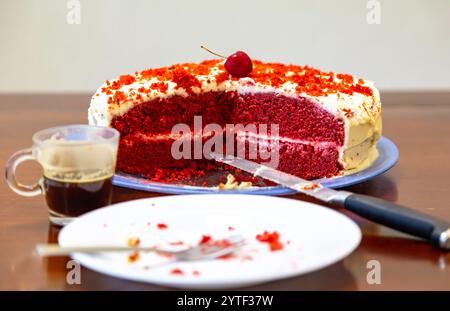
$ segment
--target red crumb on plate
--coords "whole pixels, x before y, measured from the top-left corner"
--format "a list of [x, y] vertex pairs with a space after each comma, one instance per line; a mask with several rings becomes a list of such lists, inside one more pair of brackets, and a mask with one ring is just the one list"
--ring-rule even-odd
[[201, 275], [200, 274], [200, 272], [196, 270], [195, 269], [192, 273], [192, 275], [197, 276]]
[[163, 230], [167, 229], [168, 227], [166, 224], [162, 223], [158, 223], [157, 226], [158, 229]]
[[311, 183], [302, 187], [305, 190], [313, 190], [320, 187], [321, 186], [317, 183]]
[[133, 253], [129, 254], [128, 258], [128, 262], [130, 263], [137, 262], [135, 261], [139, 260], [140, 257], [138, 252], [131, 252]]
[[172, 246], [180, 245], [184, 245], [184, 242], [182, 241], [176, 241], [174, 242], [170, 242], [169, 245], [174, 245]]
[[164, 257], [170, 259], [174, 257], [175, 256], [169, 253], [157, 252], [156, 254], [161, 257]]
[[203, 235], [199, 242], [199, 244], [204, 244], [208, 243], [212, 240], [211, 236], [207, 235]]
[[140, 243], [140, 239], [136, 237], [132, 237], [127, 240], [127, 245], [130, 247], [134, 247], [139, 245]]
[[182, 270], [178, 268], [175, 268], [171, 270], [170, 273], [170, 274], [175, 275], [184, 275], [184, 274], [183, 270]]
[[219, 247], [224, 248], [231, 246], [231, 243], [226, 239], [214, 240], [211, 236], [207, 235], [203, 235], [201, 241], [200, 239], [199, 245], [204, 245], [206, 244], [208, 246], [215, 246]]
[[283, 245], [279, 240], [280, 236], [278, 232], [275, 231], [271, 232], [265, 231], [263, 232], [265, 233], [256, 235], [256, 239], [261, 242], [264, 243], [268, 243], [271, 251], [276, 251], [281, 250], [283, 249]]
[[235, 230], [234, 227], [230, 226], [229, 225], [228, 230], [231, 231]]
[[234, 258], [233, 257], [233, 255], [231, 254], [225, 254], [227, 255], [223, 255], [219, 257], [217, 258], [219, 259], [226, 260]]
[[[232, 245], [231, 244], [227, 239], [214, 240], [211, 236], [207, 235], [203, 235], [199, 242], [199, 245], [201, 245], [202, 252], [203, 251], [209, 247], [213, 247], [226, 248]], [[232, 258], [232, 254], [227, 254], [216, 258], [220, 259], [227, 259]]]
[[248, 255], [247, 255], [245, 256], [244, 256], [241, 258], [243, 262], [244, 261], [249, 261], [253, 260], [253, 257]]

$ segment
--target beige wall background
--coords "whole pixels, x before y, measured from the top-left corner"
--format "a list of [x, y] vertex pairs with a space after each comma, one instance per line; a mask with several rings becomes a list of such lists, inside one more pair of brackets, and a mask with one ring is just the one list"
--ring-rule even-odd
[[450, 0], [381, 0], [381, 24], [367, 24], [368, 0], [255, 1], [219, 0], [176, 1], [112, 0], [81, 0], [81, 24], [67, 24], [68, 0], [0, 0], [0, 92], [92, 92], [107, 79], [146, 68], [169, 65], [173, 63], [196, 61], [212, 57], [198, 47], [203, 44], [220, 53], [229, 54], [237, 50], [247, 51], [253, 58], [269, 61], [312, 65], [323, 69], [351, 73], [374, 81], [382, 90], [450, 90]]

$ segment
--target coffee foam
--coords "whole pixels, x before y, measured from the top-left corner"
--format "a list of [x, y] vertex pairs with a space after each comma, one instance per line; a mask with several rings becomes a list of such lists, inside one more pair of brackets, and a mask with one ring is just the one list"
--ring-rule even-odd
[[114, 174], [117, 150], [113, 145], [106, 143], [94, 143], [87, 141], [62, 141], [48, 140], [33, 151], [38, 162], [42, 165], [44, 172], [44, 176], [53, 179], [64, 181], [81, 181], [86, 182], [110, 177]]

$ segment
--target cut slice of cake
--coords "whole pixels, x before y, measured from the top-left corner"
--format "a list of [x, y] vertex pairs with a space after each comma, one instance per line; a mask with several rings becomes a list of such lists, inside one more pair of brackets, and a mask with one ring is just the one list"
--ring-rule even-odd
[[[118, 156], [117, 169], [123, 172], [145, 176], [150, 179], [162, 180], [166, 172], [181, 176], [200, 174], [217, 165], [205, 158], [175, 159], [171, 151], [174, 142], [181, 138], [172, 131], [175, 124], [184, 124], [193, 129], [195, 116], [202, 116], [202, 125], [217, 124], [225, 129], [227, 124], [256, 125], [278, 125], [278, 133], [250, 134], [235, 132], [236, 148], [246, 146], [244, 153], [248, 158], [250, 147], [264, 147], [276, 151], [279, 156], [276, 168], [303, 178], [313, 179], [358, 171], [370, 165], [377, 157], [376, 143], [381, 134], [381, 106], [379, 93], [372, 82], [356, 78], [351, 75], [325, 72], [309, 67], [253, 61], [253, 70], [247, 77], [239, 78], [232, 77], [224, 68], [224, 62], [219, 60], [210, 60], [199, 63], [178, 64], [168, 67], [147, 70], [108, 81], [98, 89], [92, 98], [89, 110], [89, 124], [114, 127], [121, 133]], [[209, 133], [183, 137], [193, 143], [207, 141]], [[262, 158], [256, 157], [255, 161], [264, 162]]]

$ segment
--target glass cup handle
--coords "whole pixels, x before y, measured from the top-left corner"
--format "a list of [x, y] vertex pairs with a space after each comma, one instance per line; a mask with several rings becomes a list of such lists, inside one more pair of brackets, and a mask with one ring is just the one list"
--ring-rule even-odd
[[5, 169], [5, 175], [7, 183], [12, 190], [18, 194], [24, 196], [30, 197], [39, 195], [43, 193], [42, 189], [39, 183], [35, 183], [34, 185], [26, 185], [21, 183], [17, 181], [15, 174], [16, 169], [19, 164], [25, 161], [31, 160], [35, 160], [32, 154], [32, 148], [23, 149], [13, 154], [9, 159], [6, 164]]

